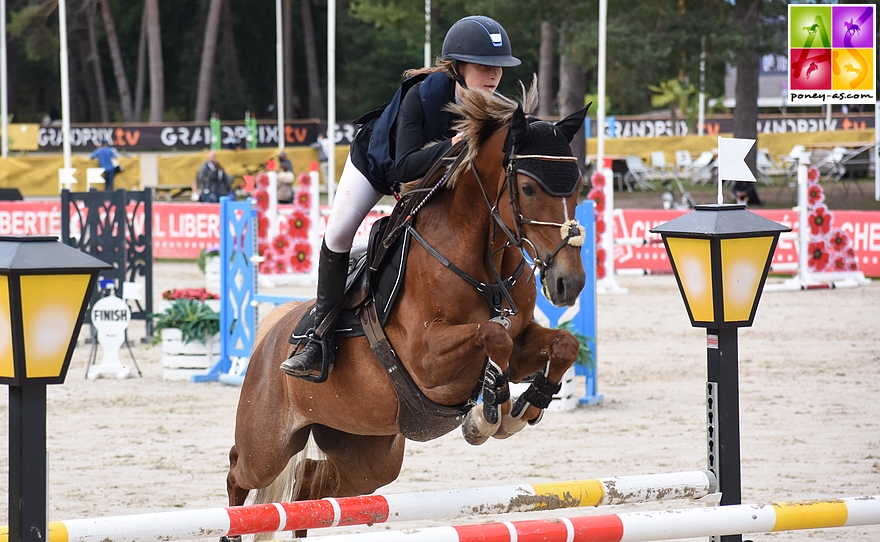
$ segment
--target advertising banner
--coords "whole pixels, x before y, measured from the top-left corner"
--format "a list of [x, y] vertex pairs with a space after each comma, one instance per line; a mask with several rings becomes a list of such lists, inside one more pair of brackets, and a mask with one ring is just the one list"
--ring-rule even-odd
[[[156, 259], [196, 259], [201, 250], [219, 246], [219, 204], [199, 203], [171, 203], [153, 202], [153, 252]], [[615, 247], [615, 268], [627, 272], [672, 273], [660, 236], [651, 234], [649, 230], [684, 213], [684, 211], [639, 209], [616, 209], [615, 214], [614, 234], [616, 239], [643, 240], [635, 244], [623, 244]], [[847, 234], [852, 243], [860, 270], [868, 277], [880, 277], [880, 212], [835, 210], [834, 215], [834, 226]], [[0, 235], [61, 235], [60, 202], [24, 202], [0, 201]], [[798, 262], [796, 241], [782, 239], [779, 243], [772, 263], [793, 263]], [[790, 210], [756, 210], [757, 214], [791, 227], [797, 232], [797, 212]], [[369, 215], [355, 237], [355, 245], [365, 245], [373, 222], [383, 215], [377, 212]], [[323, 231], [326, 223], [326, 212], [322, 212], [322, 219], [318, 227]], [[279, 204], [279, 211], [283, 213], [288, 206]]]

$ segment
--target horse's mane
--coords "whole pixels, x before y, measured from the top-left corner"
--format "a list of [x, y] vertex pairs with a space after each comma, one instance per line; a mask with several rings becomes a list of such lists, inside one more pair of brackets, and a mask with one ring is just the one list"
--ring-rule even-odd
[[[481, 90], [461, 89], [460, 96], [462, 104], [451, 104], [445, 109], [462, 118], [452, 125], [454, 130], [461, 133], [467, 142], [463, 164], [467, 164], [478, 155], [480, 147], [493, 135], [509, 126], [512, 115], [520, 104], [527, 115], [533, 113], [538, 104], [537, 77], [535, 76], [529, 88], [520, 82], [522, 98], [517, 102], [497, 94], [490, 94]], [[451, 173], [445, 187], [454, 188], [461, 174], [467, 167], [460, 167]], [[421, 180], [401, 184], [401, 192], [405, 193], [417, 186]]]

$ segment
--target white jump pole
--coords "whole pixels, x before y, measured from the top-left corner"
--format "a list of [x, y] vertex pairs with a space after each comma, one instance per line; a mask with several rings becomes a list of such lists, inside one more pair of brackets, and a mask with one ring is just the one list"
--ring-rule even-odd
[[459, 518], [467, 516], [611, 505], [706, 498], [711, 501], [717, 484], [711, 471], [688, 472], [516, 485], [327, 499], [199, 510], [179, 510], [170, 512], [49, 522], [49, 542], [100, 542], [108, 540], [124, 540], [128, 542], [150, 542], [239, 535], [402, 521], [416, 521]]
[[848, 527], [880, 524], [880, 495], [855, 498], [785, 502], [769, 504], [733, 505], [705, 508], [679, 509], [656, 512], [624, 513], [609, 515], [570, 517], [510, 522], [351, 534], [332, 536], [308, 537], [311, 542], [391, 542], [401, 540], [412, 542], [513, 542], [520, 540], [540, 540], [546, 542], [637, 542], [797, 530]]
[[336, 64], [335, 60], [336, 50], [336, 0], [328, 0], [327, 9], [327, 126], [326, 135], [330, 142], [332, 151], [328, 155], [327, 196], [327, 204], [332, 206], [335, 194], [336, 176], [336, 156], [335, 149], [337, 144], [336, 135]]

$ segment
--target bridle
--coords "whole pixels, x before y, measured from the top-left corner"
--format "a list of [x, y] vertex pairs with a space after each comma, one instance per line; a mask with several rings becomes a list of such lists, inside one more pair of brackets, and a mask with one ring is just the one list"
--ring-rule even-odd
[[[469, 165], [480, 187], [494, 222], [491, 242], [493, 245], [499, 228], [508, 238], [508, 242], [494, 253], [515, 245], [527, 255], [534, 263], [533, 268], [543, 273], [560, 250], [567, 245], [578, 247], [583, 245], [585, 238], [585, 229], [573, 218], [561, 223], [533, 220], [523, 216], [519, 199], [517, 161], [525, 159], [559, 162], [575, 162], [576, 158], [572, 156], [530, 155], [517, 155], [512, 148], [506, 156], [505, 180], [499, 190], [494, 205], [491, 201], [472, 157]], [[523, 225], [556, 227], [560, 229], [561, 240], [544, 261], [539, 258], [537, 247], [524, 235]], [[498, 207], [506, 185], [508, 191], [510, 204], [514, 217], [515, 234], [502, 219]]]
[[[544, 278], [544, 272], [561, 249], [568, 245], [576, 247], [583, 245], [585, 238], [585, 229], [573, 218], [561, 223], [532, 220], [523, 216], [519, 199], [519, 186], [516, 162], [523, 159], [562, 162], [574, 162], [577, 158], [569, 156], [535, 155], [517, 155], [512, 148], [505, 155], [505, 179], [500, 187], [493, 203], [487, 192], [473, 158], [469, 158], [469, 165], [480, 188], [493, 220], [493, 224], [489, 247], [494, 246], [499, 230], [509, 239], [506, 243], [489, 254], [489, 263], [496, 280], [496, 284], [487, 284], [475, 279], [453, 264], [429, 244], [414, 228], [412, 219], [437, 190], [447, 181], [453, 169], [460, 166], [458, 159], [413, 210], [403, 225], [404, 229], [444, 266], [469, 283], [488, 300], [492, 317], [506, 322], [508, 316], [516, 315], [518, 310], [510, 292], [524, 269], [527, 258], [533, 262], [531, 276], [538, 270]], [[559, 227], [561, 241], [550, 253], [545, 262], [540, 259], [536, 246], [524, 235], [523, 225]], [[510, 277], [503, 280], [495, 263], [495, 255], [515, 245], [525, 256]], [[506, 185], [514, 218], [515, 233], [500, 216], [499, 205]], [[502, 298], [507, 302], [508, 307], [503, 307]], [[563, 204], [566, 214], [568, 208]]]

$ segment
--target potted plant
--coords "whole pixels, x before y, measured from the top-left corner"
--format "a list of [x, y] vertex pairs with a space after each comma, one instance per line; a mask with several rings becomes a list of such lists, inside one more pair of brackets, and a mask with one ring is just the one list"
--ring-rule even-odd
[[215, 311], [202, 299], [184, 297], [166, 301], [170, 304], [162, 312], [152, 315], [157, 336], [154, 342], [161, 342], [162, 354], [163, 378], [167, 380], [189, 380], [191, 375], [203, 373], [214, 365], [219, 358], [219, 313]]

